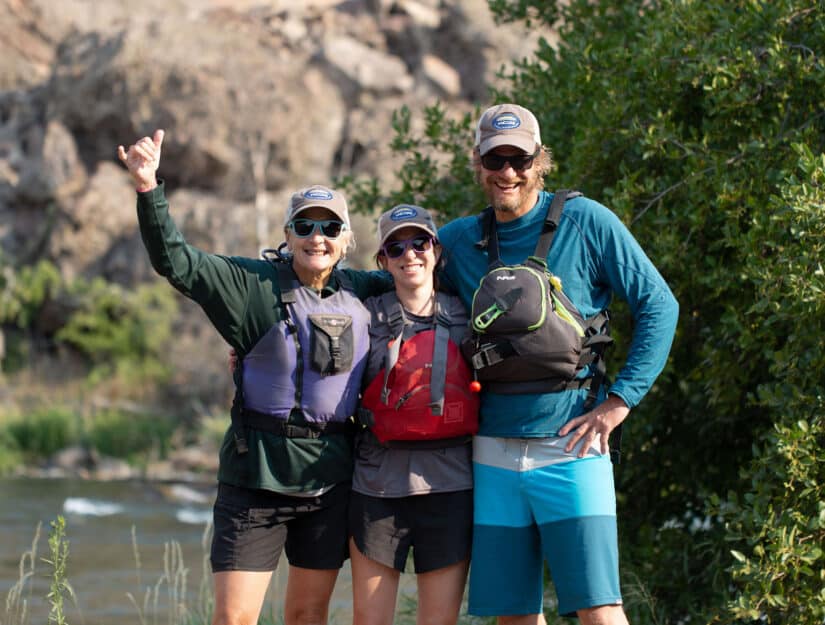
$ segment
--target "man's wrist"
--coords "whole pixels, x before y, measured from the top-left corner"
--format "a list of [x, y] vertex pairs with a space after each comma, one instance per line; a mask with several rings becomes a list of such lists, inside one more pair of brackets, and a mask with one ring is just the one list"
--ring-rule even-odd
[[621, 407], [627, 408], [629, 411], [629, 407], [627, 403], [620, 395], [614, 393], [608, 392], [607, 398], [619, 403]]

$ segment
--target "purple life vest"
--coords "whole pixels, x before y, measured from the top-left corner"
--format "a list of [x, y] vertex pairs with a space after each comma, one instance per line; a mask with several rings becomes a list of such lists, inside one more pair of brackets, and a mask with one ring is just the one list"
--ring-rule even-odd
[[[299, 411], [308, 423], [319, 424], [344, 421], [356, 413], [362, 375], [366, 366], [369, 346], [369, 312], [348, 288], [349, 280], [339, 279], [340, 288], [335, 293], [323, 298], [312, 290], [304, 288], [287, 265], [288, 272], [292, 277], [289, 285], [281, 278], [281, 300], [286, 311], [284, 319], [272, 327], [243, 359], [243, 396], [244, 408], [285, 421], [293, 410]], [[282, 276], [286, 273], [282, 268], [279, 272]]]

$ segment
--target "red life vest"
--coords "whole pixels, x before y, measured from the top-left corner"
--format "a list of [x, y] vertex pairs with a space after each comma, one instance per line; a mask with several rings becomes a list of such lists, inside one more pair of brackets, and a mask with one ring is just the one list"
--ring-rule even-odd
[[395, 338], [390, 341], [384, 366], [370, 383], [362, 396], [362, 417], [380, 442], [403, 441], [433, 441], [471, 436], [478, 431], [479, 396], [468, 388], [474, 377], [459, 348], [449, 337], [450, 321], [446, 314], [446, 306], [440, 306], [436, 299], [435, 329], [421, 331], [404, 341], [404, 311], [393, 293], [382, 296]]

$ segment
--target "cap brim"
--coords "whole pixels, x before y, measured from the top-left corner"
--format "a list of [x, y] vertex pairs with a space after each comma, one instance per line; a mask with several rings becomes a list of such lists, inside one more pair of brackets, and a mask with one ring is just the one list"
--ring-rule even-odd
[[344, 223], [349, 223], [346, 217], [341, 215], [340, 213], [325, 205], [313, 205], [309, 204], [301, 207], [294, 212], [290, 215], [289, 219], [295, 219], [299, 215], [305, 211], [312, 208], [319, 208], [324, 209], [328, 211], [334, 215]]
[[382, 247], [390, 236], [396, 232], [404, 228], [409, 227], [415, 228], [421, 230], [430, 234], [433, 238], [437, 238], [436, 232], [421, 224], [405, 222], [401, 222], [392, 227], [389, 231], [385, 233], [383, 237], [379, 243], [379, 247]]
[[531, 137], [521, 136], [514, 134], [507, 135], [501, 134], [489, 138], [481, 142], [479, 146], [479, 152], [482, 156], [494, 148], [505, 146], [510, 146], [518, 148], [528, 154], [534, 153], [537, 147], [535, 140]]

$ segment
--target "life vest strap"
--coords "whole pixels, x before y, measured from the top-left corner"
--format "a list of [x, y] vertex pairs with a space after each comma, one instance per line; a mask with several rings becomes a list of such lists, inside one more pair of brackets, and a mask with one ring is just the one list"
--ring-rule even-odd
[[305, 438], [316, 439], [326, 434], [352, 434], [355, 430], [353, 420], [318, 423], [309, 422], [302, 424], [290, 423], [283, 419], [246, 408], [243, 412], [243, 424], [254, 429], [272, 433], [289, 438]]
[[484, 390], [494, 393], [503, 394], [533, 394], [557, 392], [568, 390], [590, 389], [594, 379], [594, 376], [583, 378], [576, 378], [572, 380], [554, 379], [546, 379], [542, 380], [501, 382], [487, 381], [483, 382], [483, 386]]
[[[441, 449], [461, 446], [472, 442], [472, 435], [464, 435], [452, 437], [436, 439], [396, 440], [380, 441], [370, 429], [363, 429], [360, 435], [367, 437], [373, 442], [385, 448], [415, 450], [426, 450]], [[360, 408], [359, 418], [364, 425], [372, 423], [372, 417], [371, 413], [368, 409]]]

